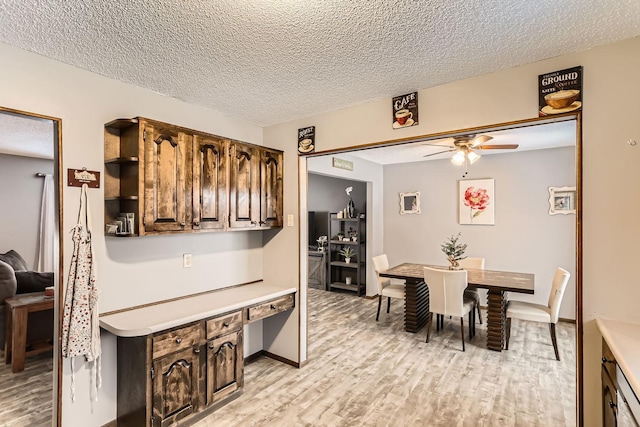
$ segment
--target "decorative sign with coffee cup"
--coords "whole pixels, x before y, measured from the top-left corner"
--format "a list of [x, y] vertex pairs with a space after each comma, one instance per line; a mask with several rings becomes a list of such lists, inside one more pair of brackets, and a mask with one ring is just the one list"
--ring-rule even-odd
[[311, 127], [302, 128], [298, 129], [298, 149], [299, 153], [309, 153], [315, 151], [315, 126], [309, 126]]
[[550, 115], [570, 112], [582, 109], [582, 75], [583, 67], [579, 66], [571, 68], [541, 75], [538, 76], [539, 84], [539, 116], [542, 117]]
[[393, 123], [392, 127], [396, 129], [418, 125], [418, 92], [414, 92], [412, 93], [395, 97], [392, 100]]

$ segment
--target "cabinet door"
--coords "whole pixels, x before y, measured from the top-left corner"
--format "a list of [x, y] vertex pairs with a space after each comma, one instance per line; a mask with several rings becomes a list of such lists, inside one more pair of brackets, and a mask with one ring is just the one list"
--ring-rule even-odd
[[192, 136], [179, 131], [174, 127], [157, 123], [146, 123], [144, 129], [145, 161], [145, 216], [144, 223], [146, 232], [180, 231], [190, 226], [192, 217], [191, 202], [191, 193], [186, 188], [187, 183], [191, 183], [191, 152]]
[[243, 384], [243, 334], [241, 330], [209, 341], [207, 347], [207, 405], [220, 401], [237, 390], [242, 388]]
[[225, 227], [226, 221], [226, 197], [227, 191], [226, 164], [224, 152], [225, 148], [225, 140], [197, 135], [194, 138], [193, 161], [193, 229], [221, 229]]
[[242, 228], [257, 227], [260, 219], [260, 203], [259, 188], [260, 184], [259, 173], [259, 159], [255, 156], [259, 155], [254, 147], [246, 144], [242, 144], [234, 141], [230, 145], [230, 198], [229, 202], [230, 210], [230, 219], [229, 224], [231, 228]]
[[200, 353], [199, 347], [194, 347], [153, 360], [152, 398], [153, 402], [153, 426], [164, 426], [171, 425], [181, 419], [190, 415], [198, 409]]
[[282, 227], [283, 201], [283, 189], [282, 185], [283, 175], [283, 156], [282, 152], [266, 149], [261, 149], [260, 162], [260, 192], [261, 210], [259, 223], [261, 227]]

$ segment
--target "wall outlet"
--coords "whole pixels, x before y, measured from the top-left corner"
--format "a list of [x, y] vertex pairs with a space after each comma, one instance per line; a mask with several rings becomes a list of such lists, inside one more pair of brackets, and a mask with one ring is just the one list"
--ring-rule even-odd
[[289, 227], [293, 227], [294, 225], [294, 215], [292, 214], [288, 214], [287, 217], [287, 226]]
[[183, 254], [183, 268], [191, 268], [192, 266], [192, 254], [188, 253], [187, 254]]

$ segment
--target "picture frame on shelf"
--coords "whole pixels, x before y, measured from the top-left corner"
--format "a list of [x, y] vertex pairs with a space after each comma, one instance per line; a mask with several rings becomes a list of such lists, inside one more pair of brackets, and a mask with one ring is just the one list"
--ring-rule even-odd
[[399, 193], [400, 201], [400, 215], [411, 214], [421, 214], [420, 199], [420, 192], [410, 192], [408, 193]]
[[564, 215], [576, 213], [576, 186], [566, 186], [562, 187], [548, 187], [549, 195], [549, 215], [563, 214]]

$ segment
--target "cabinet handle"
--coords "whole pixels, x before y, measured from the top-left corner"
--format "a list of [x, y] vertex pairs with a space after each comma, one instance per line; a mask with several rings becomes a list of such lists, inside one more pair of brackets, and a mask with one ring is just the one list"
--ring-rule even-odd
[[615, 360], [607, 359], [604, 355], [602, 358], [602, 362], [603, 364], [610, 363], [615, 363]]
[[182, 338], [177, 338], [176, 341], [177, 344], [180, 344], [182, 342]]
[[186, 223], [185, 222], [181, 222], [180, 225], [180, 226], [184, 228], [186, 225]]
[[214, 346], [213, 342], [210, 342], [208, 348], [210, 349], [214, 349], [215, 346]]
[[259, 224], [262, 225], [266, 224], [266, 221], [259, 221]]
[[200, 353], [200, 349], [201, 348], [198, 347], [194, 348], [194, 352], [195, 354], [199, 354]]
[[257, 226], [257, 222], [256, 221], [252, 221], [249, 223], [253, 226]]
[[230, 323], [228, 322], [224, 322], [223, 325], [225, 327], [229, 327], [230, 325]]
[[610, 408], [617, 408], [617, 405], [611, 400], [610, 399], [609, 404]]
[[200, 222], [199, 221], [195, 221], [194, 224], [196, 226], [200, 226]]
[[272, 304], [270, 306], [271, 310], [275, 310], [276, 308], [276, 306]]

